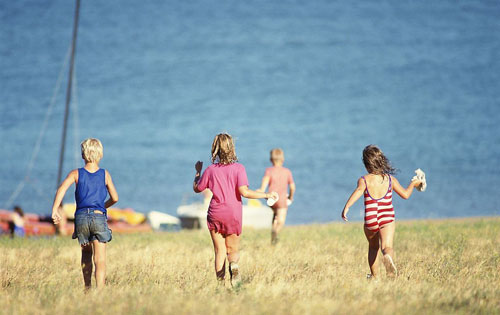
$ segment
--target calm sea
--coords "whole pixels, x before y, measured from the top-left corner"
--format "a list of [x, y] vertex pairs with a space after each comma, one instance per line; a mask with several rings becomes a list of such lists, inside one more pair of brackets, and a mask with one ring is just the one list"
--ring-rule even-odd
[[[296, 201], [289, 211], [288, 223], [295, 224], [339, 220], [342, 208], [364, 170], [360, 155], [365, 144], [378, 144], [399, 170], [398, 179], [406, 185], [419, 167], [428, 177], [428, 191], [415, 194], [407, 201], [395, 198], [397, 218], [424, 218], [499, 215], [500, 143], [500, 3], [496, 1], [268, 1], [213, 1], [113, 0], [109, 1], [82, 1], [76, 60], [76, 104], [71, 112], [64, 173], [79, 165], [78, 142], [87, 137], [100, 137], [106, 151], [101, 166], [109, 170], [120, 194], [119, 207], [131, 207], [142, 212], [157, 210], [173, 214], [181, 203], [197, 200], [191, 190], [196, 159], [209, 163], [211, 141], [216, 132], [227, 131], [236, 137], [239, 160], [245, 165], [252, 188], [257, 188], [268, 162], [268, 151], [275, 146], [283, 148], [297, 185]], [[2, 161], [0, 165], [0, 207], [4, 207], [18, 184], [24, 178], [71, 41], [74, 2], [66, 0], [26, 1], [0, 1], [0, 133]], [[67, 68], [26, 186], [15, 201], [28, 211], [48, 215], [55, 189], [62, 128]], [[361, 220], [362, 200], [351, 209], [351, 220]], [[65, 200], [72, 201], [72, 187]]]

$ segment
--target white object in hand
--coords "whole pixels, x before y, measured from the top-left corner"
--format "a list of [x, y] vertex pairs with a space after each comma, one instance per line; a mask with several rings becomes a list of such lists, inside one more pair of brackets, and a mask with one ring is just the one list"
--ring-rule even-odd
[[277, 199], [269, 198], [267, 200], [267, 204], [270, 208], [271, 207], [279, 200], [279, 195]]
[[293, 202], [289, 199], [288, 198], [286, 202], [287, 206], [290, 206]]
[[422, 182], [419, 186], [416, 187], [417, 190], [422, 192], [425, 191], [427, 186], [425, 177], [425, 173], [419, 168], [420, 169], [415, 170], [416, 175], [412, 178], [412, 182], [414, 180], [418, 180]]

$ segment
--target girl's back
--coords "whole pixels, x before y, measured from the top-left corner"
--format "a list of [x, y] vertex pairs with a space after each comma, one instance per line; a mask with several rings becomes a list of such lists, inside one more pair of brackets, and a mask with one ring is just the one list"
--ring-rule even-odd
[[367, 186], [366, 188], [368, 191], [370, 196], [375, 199], [379, 199], [384, 197], [387, 193], [389, 189], [390, 184], [390, 180], [389, 176], [385, 176], [372, 174], [369, 174], [364, 176], [365, 181]]
[[247, 186], [248, 182], [245, 169], [243, 165], [238, 163], [232, 163], [227, 165], [219, 164], [211, 164], [206, 170], [197, 186], [204, 189], [208, 188], [212, 191], [213, 195], [210, 205], [210, 209], [212, 211], [221, 207], [231, 210], [241, 208], [241, 196], [238, 190], [238, 187], [243, 186]]

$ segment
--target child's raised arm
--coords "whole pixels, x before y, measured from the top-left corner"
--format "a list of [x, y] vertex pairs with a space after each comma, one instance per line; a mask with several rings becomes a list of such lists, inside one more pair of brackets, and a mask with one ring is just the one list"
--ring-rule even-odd
[[110, 197], [105, 203], [105, 207], [106, 209], [118, 202], [119, 197], [113, 182], [111, 176], [108, 171], [106, 171], [105, 176], [105, 181], [108, 192], [110, 196]]
[[200, 179], [201, 175], [201, 172], [203, 168], [203, 162], [201, 161], [197, 161], [195, 165], [195, 168], [196, 172], [193, 184], [193, 189], [195, 193], [199, 193], [203, 190], [198, 189], [198, 183]]
[[78, 180], [78, 170], [72, 170], [67, 176], [61, 184], [57, 190], [52, 208], [52, 218], [54, 222], [54, 224], [59, 224], [61, 217], [58, 211], [58, 209], [61, 204], [65, 194], [69, 187]]
[[409, 185], [406, 189], [401, 186], [398, 180], [394, 177], [392, 177], [392, 181], [394, 190], [400, 197], [404, 199], [408, 199], [411, 195], [413, 191], [413, 188], [419, 185], [420, 185], [421, 181], [416, 179], [417, 180], [412, 180]]
[[363, 194], [366, 187], [364, 180], [360, 178], [357, 183], [357, 187], [351, 195], [346, 203], [342, 212], [342, 218], [344, 221], [348, 221], [347, 216], [349, 209]]

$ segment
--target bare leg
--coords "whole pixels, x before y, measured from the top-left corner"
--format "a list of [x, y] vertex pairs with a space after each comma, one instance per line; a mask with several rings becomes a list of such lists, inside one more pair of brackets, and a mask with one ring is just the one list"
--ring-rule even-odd
[[274, 245], [277, 241], [277, 234], [281, 231], [284, 226], [286, 218], [287, 212], [287, 208], [280, 208], [276, 209], [273, 209], [274, 215], [273, 214], [272, 231], [272, 242]]
[[271, 244], [274, 245], [277, 243], [277, 234], [275, 230], [275, 222], [277, 215], [277, 213], [275, 209], [271, 209], [273, 210], [273, 216], [271, 224], [272, 229], [271, 232]]
[[239, 247], [240, 237], [235, 234], [230, 234], [232, 235], [227, 235], [225, 240], [226, 242], [226, 246], [228, 255], [229, 267], [231, 278], [231, 283], [233, 287], [238, 287], [241, 283], [241, 276], [238, 263], [240, 257], [239, 254]]
[[92, 244], [94, 252], [95, 275], [96, 280], [97, 288], [103, 288], [105, 285], [106, 269], [106, 243], [102, 243], [97, 240], [93, 240]]
[[235, 234], [230, 234], [232, 235], [227, 235], [225, 239], [225, 245], [227, 249], [227, 255], [229, 263], [237, 263], [239, 260], [239, 248], [240, 236], [239, 236]]
[[89, 242], [88, 244], [81, 246], [82, 253], [81, 262], [82, 271], [84, 280], [85, 288], [86, 289], [90, 289], [91, 287], [91, 281], [93, 266], [92, 261], [92, 257], [93, 253], [92, 246]]
[[397, 272], [394, 262], [394, 258], [393, 241], [395, 230], [395, 221], [387, 224], [380, 228], [380, 232], [381, 246], [382, 252], [384, 256], [384, 262], [387, 272], [388, 276], [395, 276]]
[[372, 276], [376, 278], [378, 277], [378, 262], [379, 240], [379, 232], [375, 232], [368, 230], [365, 226], [364, 228], [364, 232], [367, 239], [369, 243], [368, 260], [369, 265]]
[[215, 272], [218, 280], [224, 280], [225, 276], [225, 266], [227, 251], [224, 236], [211, 230], [210, 233], [213, 243], [215, 255]]

